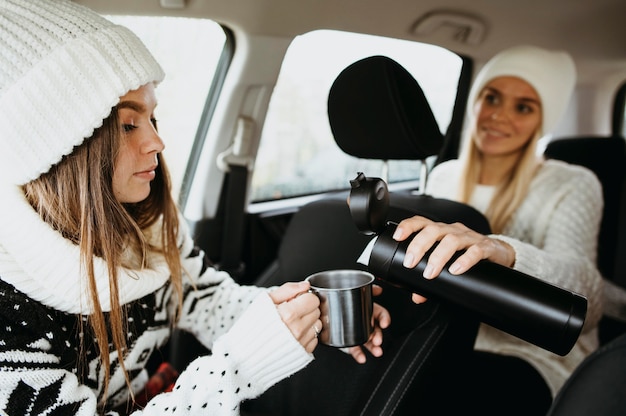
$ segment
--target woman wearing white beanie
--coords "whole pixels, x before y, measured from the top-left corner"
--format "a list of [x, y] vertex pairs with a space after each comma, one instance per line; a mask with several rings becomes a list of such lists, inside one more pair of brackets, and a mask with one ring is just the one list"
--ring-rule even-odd
[[[598, 347], [597, 324], [601, 314], [602, 278], [596, 266], [597, 240], [602, 212], [602, 188], [595, 175], [585, 168], [554, 160], [543, 160], [537, 151], [537, 141], [552, 131], [568, 105], [575, 83], [576, 75], [574, 63], [567, 53], [530, 46], [518, 46], [506, 50], [493, 57], [479, 72], [470, 91], [468, 110], [469, 125], [459, 159], [438, 164], [429, 175], [426, 194], [464, 202], [481, 211], [489, 221], [493, 234], [486, 236], [475, 232], [460, 224], [436, 223], [422, 217], [414, 217], [401, 222], [394, 237], [400, 241], [419, 231], [407, 250], [405, 267], [414, 267], [430, 247], [439, 240], [438, 245], [429, 258], [423, 278], [435, 279], [456, 251], [465, 250], [464, 254], [449, 266], [451, 274], [461, 274], [482, 259], [487, 259], [581, 294], [589, 301], [583, 332], [569, 354], [562, 357], [484, 324], [480, 326], [473, 353], [465, 369], [458, 369], [458, 378], [444, 381], [448, 400], [437, 401], [437, 410], [450, 415], [460, 411], [486, 415], [544, 415], [557, 391], [580, 362]], [[426, 300], [416, 293], [412, 298], [418, 303]]]
[[[108, 21], [84, 7], [65, 0], [0, 0], [0, 256], [0, 413], [12, 415], [61, 414], [65, 415], [128, 414], [238, 414], [240, 401], [254, 397], [311, 362], [321, 326], [318, 297], [308, 292], [308, 282], [290, 283], [271, 289], [237, 285], [227, 273], [215, 270], [200, 250], [196, 249], [171, 196], [168, 173], [161, 152], [165, 147], [156, 129], [154, 89], [164, 75], [159, 65], [133, 32]], [[143, 389], [149, 379], [145, 367], [152, 353], [166, 342], [174, 325], [195, 335], [213, 354], [197, 358], [176, 378], [173, 369], [161, 371], [173, 384], [157, 394]], [[377, 328], [365, 347], [376, 356], [381, 355], [382, 329], [390, 323], [387, 311], [375, 304]], [[365, 358], [360, 346], [349, 350], [359, 363]]]

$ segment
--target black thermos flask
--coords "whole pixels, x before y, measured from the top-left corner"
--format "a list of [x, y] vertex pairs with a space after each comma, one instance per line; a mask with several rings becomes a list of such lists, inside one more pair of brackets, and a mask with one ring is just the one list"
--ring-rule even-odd
[[[456, 253], [437, 278], [429, 280], [422, 276], [430, 250], [414, 269], [408, 269], [402, 265], [406, 249], [413, 237], [397, 243], [392, 237], [397, 224], [386, 222], [383, 228], [372, 234], [379, 234], [370, 254], [368, 270], [378, 278], [434, 300], [443, 300], [458, 305], [475, 314], [483, 322], [526, 341], [562, 356], [567, 354], [575, 343], [582, 329], [587, 309], [587, 300], [583, 296], [507, 267], [485, 260], [481, 261], [465, 273], [453, 276], [447, 269], [461, 253]], [[371, 210], [386, 203], [381, 201], [381, 184], [373, 184], [373, 192], [364, 205], [362, 195], [351, 194], [351, 212], [360, 220], [366, 217], [370, 224], [372, 218], [379, 222], [380, 214], [372, 215]], [[364, 229], [361, 220], [360, 230]]]

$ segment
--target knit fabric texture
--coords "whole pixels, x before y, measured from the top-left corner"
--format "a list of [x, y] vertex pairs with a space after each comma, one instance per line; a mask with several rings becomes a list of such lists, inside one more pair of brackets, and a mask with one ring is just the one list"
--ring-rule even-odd
[[[93, 416], [100, 413], [98, 403], [103, 396], [103, 367], [108, 365], [112, 373], [104, 410], [107, 416], [129, 414], [124, 410], [130, 394], [125, 382], [119, 358], [111, 344], [109, 362], [103, 363], [95, 339], [86, 322], [88, 311], [81, 309], [80, 295], [36, 296], [41, 292], [51, 292], [56, 287], [81, 286], [82, 276], [70, 273], [56, 274], [50, 270], [77, 262], [74, 257], [59, 256], [60, 239], [52, 243], [46, 251], [33, 248], [42, 235], [34, 231], [42, 220], [19, 209], [14, 220], [22, 225], [23, 234], [18, 237], [29, 242], [21, 247], [7, 243], [7, 235], [0, 233], [0, 333], [0, 414], [17, 415], [62, 415]], [[176, 414], [238, 415], [240, 402], [257, 396], [279, 381], [306, 366], [314, 358], [299, 343], [282, 320], [266, 288], [237, 285], [226, 272], [213, 269], [202, 251], [195, 247], [185, 223], [181, 221], [180, 260], [185, 271], [182, 312], [176, 327], [193, 335], [212, 353], [196, 359], [186, 368], [177, 368], [180, 374], [171, 391], [157, 394], [132, 416]], [[134, 392], [142, 391], [148, 379], [146, 364], [149, 358], [160, 354], [156, 349], [163, 345], [170, 335], [177, 302], [171, 286], [158, 275], [170, 276], [167, 270], [146, 268], [134, 271], [135, 286], [127, 287], [131, 295], [120, 293], [123, 312], [128, 324], [124, 362]], [[98, 269], [96, 278], [100, 299], [108, 298], [106, 270]], [[6, 192], [6, 199], [0, 203], [3, 208], [15, 195]], [[156, 235], [157, 223], [148, 235]]]
[[0, 181], [21, 186], [46, 172], [79, 145], [99, 127], [123, 95], [147, 83], [161, 81], [164, 76], [162, 69], [141, 41], [127, 28], [116, 25], [83, 6], [64, 0], [0, 0], [0, 149]]
[[473, 106], [484, 87], [495, 78], [503, 76], [513, 76], [523, 79], [533, 87], [541, 99], [543, 135], [551, 133], [566, 110], [576, 82], [576, 69], [573, 61], [569, 54], [563, 51], [552, 51], [533, 46], [522, 45], [504, 50], [489, 60], [476, 76], [468, 98], [468, 111], [472, 111]]
[[[546, 380], [554, 395], [577, 366], [584, 358], [598, 347], [597, 325], [602, 313], [603, 280], [596, 266], [597, 241], [602, 211], [602, 187], [596, 176], [586, 168], [554, 160], [547, 160], [541, 165], [531, 183], [528, 193], [501, 235], [490, 236], [505, 241], [513, 247], [516, 257], [514, 269], [583, 295], [588, 299], [587, 314], [583, 331], [573, 348], [566, 356], [560, 356], [482, 323], [476, 342], [475, 349], [522, 358], [532, 364]], [[431, 173], [427, 184], [426, 193], [435, 197], [455, 199], [461, 177], [461, 165], [458, 160], [451, 160], [436, 166]], [[473, 197], [470, 203], [478, 209], [489, 205], [489, 201], [478, 201]], [[482, 192], [478, 196], [491, 198], [494, 193]]]

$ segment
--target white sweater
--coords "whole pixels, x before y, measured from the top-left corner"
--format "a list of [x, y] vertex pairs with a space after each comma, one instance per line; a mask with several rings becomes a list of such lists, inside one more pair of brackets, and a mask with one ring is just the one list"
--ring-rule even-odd
[[[8, 188], [0, 192], [0, 351], [0, 413], [25, 415], [47, 413], [94, 416], [102, 389], [101, 362], [90, 332], [78, 333], [79, 321], [91, 312], [84, 281], [80, 276], [78, 248], [40, 220], [17, 188]], [[180, 249], [185, 272], [183, 314], [178, 326], [193, 333], [213, 354], [195, 359], [180, 375], [173, 391], [159, 394], [133, 415], [163, 415], [176, 409], [176, 414], [237, 415], [241, 401], [257, 396], [277, 382], [307, 365], [313, 358], [296, 340], [281, 319], [266, 289], [238, 285], [224, 272], [217, 271], [208, 265], [202, 252], [196, 249], [183, 224]], [[153, 350], [166, 342], [171, 332], [171, 321], [175, 309], [173, 292], [168, 282], [169, 273], [163, 258], [153, 254], [146, 270], [120, 270], [120, 297], [129, 319], [128, 349], [125, 364], [136, 390], [141, 390], [148, 378], [144, 367]], [[113, 352], [110, 363], [111, 374], [107, 410], [127, 401], [128, 394], [117, 356]], [[104, 263], [96, 258], [98, 289], [105, 312], [110, 311], [108, 280]], [[86, 339], [87, 368], [82, 371], [77, 362], [80, 339]]]
[[[533, 180], [528, 194], [501, 235], [491, 236], [507, 242], [514, 248], [516, 256], [515, 269], [586, 296], [588, 303], [588, 310], [583, 332], [570, 353], [562, 357], [482, 323], [475, 345], [475, 349], [519, 357], [531, 363], [542, 375], [549, 385], [554, 395], [581, 361], [598, 347], [597, 323], [602, 313], [602, 288], [603, 280], [596, 266], [597, 241], [603, 205], [601, 184], [593, 173], [585, 168], [555, 160], [547, 160], [542, 163]], [[435, 197], [458, 200], [457, 194], [460, 178], [460, 164], [458, 160], [451, 160], [436, 166], [430, 174], [427, 183], [426, 193]], [[481, 187], [473, 196], [471, 205], [483, 213], [493, 194], [493, 187]]]

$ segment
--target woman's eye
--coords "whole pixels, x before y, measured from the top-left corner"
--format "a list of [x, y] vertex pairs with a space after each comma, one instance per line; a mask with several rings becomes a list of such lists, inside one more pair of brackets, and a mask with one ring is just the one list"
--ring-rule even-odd
[[157, 123], [157, 119], [153, 117], [150, 120], [155, 129], [156, 130], [158, 131]]
[[123, 128], [126, 133], [130, 132], [137, 128], [135, 125], [131, 124], [123, 124]]
[[485, 102], [492, 104], [497, 103], [498, 99], [497, 95], [495, 94], [486, 94], [485, 97]]
[[524, 104], [519, 104], [517, 108], [518, 110], [518, 112], [526, 114], [533, 112], [531, 106]]

